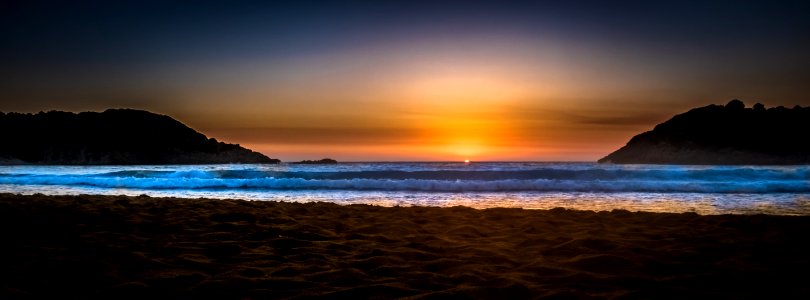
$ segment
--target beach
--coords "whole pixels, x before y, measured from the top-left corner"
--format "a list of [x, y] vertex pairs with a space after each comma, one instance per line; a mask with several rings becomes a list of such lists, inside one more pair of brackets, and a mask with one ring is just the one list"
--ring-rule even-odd
[[475, 209], [464, 207], [390, 207], [312, 203], [81, 195], [59, 196], [0, 194], [0, 230], [3, 238], [0, 298], [202, 298], [297, 298], [532, 299], [625, 299], [706, 297], [728, 298], [801, 298], [810, 296], [810, 288], [805, 283], [810, 265], [810, 244], [803, 241], [810, 227], [810, 216], [712, 215], [615, 211], [599, 212], [561, 209], [533, 210], [509, 208]]

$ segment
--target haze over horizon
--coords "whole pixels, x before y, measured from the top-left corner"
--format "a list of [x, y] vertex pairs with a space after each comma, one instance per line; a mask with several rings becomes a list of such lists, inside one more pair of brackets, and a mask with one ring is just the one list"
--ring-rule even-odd
[[741, 99], [749, 106], [759, 101], [767, 106], [810, 105], [810, 29], [810, 20], [804, 16], [810, 5], [801, 1], [717, 2], [584, 2], [566, 4], [550, 1], [488, 3], [481, 1], [433, 1], [429, 3], [342, 1], [297, 1], [293, 3], [263, 3], [259, 1], [200, 2], [126, 1], [113, 3], [86, 1], [77, 2], [17, 1], [0, 5], [0, 30], [7, 41], [0, 45], [0, 111], [34, 112], [54, 110], [83, 111], [130, 107], [170, 115], [212, 138], [244, 146], [286, 161], [330, 157], [343, 161], [472, 160], [544, 161], [559, 160], [593, 161], [624, 145], [630, 137], [690, 108]]

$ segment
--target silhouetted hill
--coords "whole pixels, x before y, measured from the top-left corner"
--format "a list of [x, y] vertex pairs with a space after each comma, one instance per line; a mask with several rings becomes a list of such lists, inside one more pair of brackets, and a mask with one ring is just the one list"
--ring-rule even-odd
[[0, 113], [0, 163], [7, 164], [196, 164], [221, 163], [278, 163], [279, 161], [237, 145], [224, 143], [211, 139], [168, 116], [151, 113], [146, 111], [127, 109], [110, 109], [101, 113], [91, 112], [74, 113], [57, 111], [33, 114], [9, 113]]
[[316, 160], [304, 160], [297, 162], [292, 162], [292, 164], [335, 164], [339, 163], [336, 160], [328, 158], [322, 158], [324, 159]]
[[734, 99], [726, 105], [711, 105], [690, 110], [656, 126], [653, 130], [635, 136], [625, 146], [598, 161], [604, 163], [683, 164], [810, 164], [810, 107], [796, 106], [790, 109], [781, 106], [767, 109], [759, 102], [751, 108], [745, 108], [744, 102]]

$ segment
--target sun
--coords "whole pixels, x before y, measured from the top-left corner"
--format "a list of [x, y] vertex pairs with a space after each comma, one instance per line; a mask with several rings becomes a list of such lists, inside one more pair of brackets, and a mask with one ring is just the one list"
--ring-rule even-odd
[[465, 159], [464, 162], [465, 164], [469, 164], [470, 162], [470, 160], [469, 159]]

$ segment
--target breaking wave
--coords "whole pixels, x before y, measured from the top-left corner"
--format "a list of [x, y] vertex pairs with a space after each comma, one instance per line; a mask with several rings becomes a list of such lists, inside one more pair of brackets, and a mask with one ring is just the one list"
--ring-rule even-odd
[[110, 168], [94, 172], [63, 172], [29, 172], [27, 168], [11, 169], [0, 172], [0, 184], [21, 185], [51, 185], [158, 190], [239, 189], [262, 190], [357, 190], [442, 192], [495, 192], [518, 191], [557, 192], [644, 192], [667, 193], [810, 193], [810, 167], [739, 167], [719, 166], [715, 167], [607, 166], [587, 164], [556, 165], [528, 165], [505, 168], [482, 167], [465, 170], [423, 166], [404, 166], [405, 171], [396, 169], [362, 170], [364, 168], [332, 169], [311, 169], [303, 168], [292, 170], [253, 168], [203, 168], [185, 167], [177, 169], [152, 169], [138, 166]]

